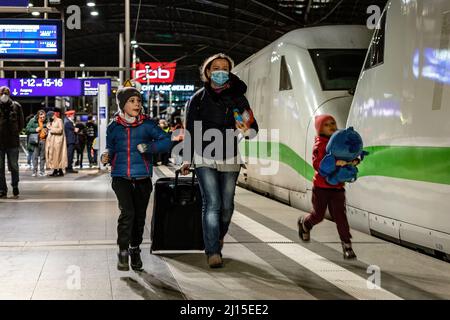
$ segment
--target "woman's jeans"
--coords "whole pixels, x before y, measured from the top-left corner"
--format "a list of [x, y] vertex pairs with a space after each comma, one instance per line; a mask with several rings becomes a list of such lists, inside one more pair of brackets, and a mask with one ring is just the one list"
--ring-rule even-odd
[[205, 251], [208, 256], [221, 253], [220, 243], [219, 240], [222, 240], [227, 232], [234, 209], [234, 199], [236, 184], [239, 172], [220, 172], [215, 169], [206, 167], [201, 167], [195, 169], [198, 179], [203, 201], [202, 208], [202, 215], [203, 235], [205, 246]]

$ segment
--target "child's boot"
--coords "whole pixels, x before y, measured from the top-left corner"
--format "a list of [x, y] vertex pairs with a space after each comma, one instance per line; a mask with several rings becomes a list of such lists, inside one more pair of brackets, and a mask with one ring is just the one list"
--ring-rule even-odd
[[128, 250], [120, 250], [120, 251], [118, 254], [118, 260], [117, 269], [120, 271], [128, 271], [129, 269], [129, 255]]
[[342, 242], [343, 254], [344, 259], [356, 259], [356, 255], [352, 248], [352, 247], [351, 243], [348, 243]]
[[131, 260], [131, 266], [134, 271], [142, 271], [143, 269], [143, 265], [140, 254], [141, 250], [140, 250], [139, 246], [135, 247], [130, 247], [129, 249], [129, 253]]
[[304, 218], [303, 216], [298, 219], [298, 230], [299, 238], [303, 241], [308, 242], [306, 241], [310, 241], [310, 230], [308, 230], [304, 224]]

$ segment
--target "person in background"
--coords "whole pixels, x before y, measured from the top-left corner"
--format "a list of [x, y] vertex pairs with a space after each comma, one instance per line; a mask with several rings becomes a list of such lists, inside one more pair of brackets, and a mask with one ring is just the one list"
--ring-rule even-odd
[[83, 159], [84, 151], [86, 146], [87, 140], [86, 132], [86, 128], [85, 124], [78, 120], [74, 128], [78, 128], [77, 137], [77, 144], [75, 149], [77, 154], [77, 159], [75, 163], [75, 167], [79, 165], [80, 170], [81, 169], [83, 168]]
[[153, 153], [167, 152], [171, 147], [170, 135], [161, 130], [155, 123], [150, 120], [142, 113], [141, 96], [140, 92], [131, 86], [117, 90], [117, 99], [119, 107], [119, 112], [107, 127], [106, 150], [102, 153], [101, 160], [102, 164], [111, 164], [112, 188], [116, 195], [121, 213], [118, 220], [117, 235], [118, 233], [117, 243], [119, 247], [117, 268], [121, 271], [129, 271], [129, 257], [131, 257], [131, 266], [133, 270], [142, 270], [142, 263], [139, 246], [142, 242], [147, 208], [152, 188], [152, 176], [153, 172], [150, 160]]
[[[27, 152], [27, 162], [28, 168], [32, 169], [32, 159], [34, 150], [34, 146], [30, 145], [29, 140], [29, 133], [25, 132], [25, 133], [27, 136], [27, 144], [26, 148]], [[30, 120], [34, 118], [36, 116], [33, 114], [31, 114], [25, 119], [25, 123], [28, 124]]]
[[51, 111], [47, 113], [48, 120], [47, 127], [48, 131], [48, 135], [46, 145], [46, 157], [47, 166], [51, 169], [53, 169], [53, 173], [49, 175], [53, 177], [60, 176], [64, 176], [63, 169], [67, 167], [67, 148], [65, 135], [63, 122], [58, 116], [57, 118], [56, 112]]
[[35, 177], [38, 175], [38, 160], [39, 162], [39, 176], [45, 176], [45, 147], [47, 135], [47, 123], [46, 114], [44, 110], [39, 110], [35, 117], [30, 120], [27, 125], [26, 129], [26, 133], [29, 135], [37, 133], [38, 137], [38, 144], [33, 146], [33, 171], [32, 176]]
[[[160, 153], [157, 155], [163, 166], [164, 165], [169, 165], [170, 151], [168, 152], [164, 152]], [[164, 119], [160, 119], [159, 122], [159, 127], [165, 132], [170, 134], [171, 132], [170, 128], [167, 121]]]
[[[181, 118], [178, 117], [174, 119], [174, 123], [171, 129], [172, 133], [172, 137], [173, 145], [172, 149], [174, 149], [177, 145], [183, 142], [184, 138], [184, 127]], [[183, 154], [181, 149], [180, 154], [174, 154], [174, 163], [178, 165], [182, 164], [182, 156]]]
[[77, 134], [79, 129], [75, 127], [75, 121], [74, 123], [75, 115], [75, 110], [70, 110], [65, 112], [66, 118], [64, 121], [64, 128], [66, 139], [67, 147], [67, 151], [68, 165], [66, 169], [66, 173], [77, 173], [79, 172], [73, 169], [73, 160], [75, 148], [77, 144], [78, 140]]
[[10, 98], [10, 89], [3, 85], [0, 89], [0, 198], [6, 198], [8, 190], [6, 182], [5, 171], [5, 157], [7, 157], [8, 168], [11, 173], [11, 183], [13, 190], [13, 195], [16, 199], [19, 195], [19, 164], [18, 164], [20, 140], [20, 133], [24, 127], [24, 117], [21, 105]]
[[[98, 165], [97, 164], [97, 150], [93, 147], [93, 143], [97, 136], [98, 132], [98, 128], [93, 119], [93, 115], [89, 115], [88, 117], [88, 121], [86, 125], [86, 140], [88, 153], [89, 165], [90, 167]], [[89, 151], [94, 150], [93, 154]]]

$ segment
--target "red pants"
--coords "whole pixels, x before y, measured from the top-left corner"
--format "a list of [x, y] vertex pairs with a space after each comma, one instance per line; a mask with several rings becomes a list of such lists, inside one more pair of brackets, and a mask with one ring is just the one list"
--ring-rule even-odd
[[346, 206], [345, 189], [337, 189], [313, 187], [312, 194], [313, 211], [304, 218], [304, 223], [305, 227], [311, 230], [313, 226], [321, 222], [324, 218], [327, 207], [328, 207], [330, 213], [337, 226], [338, 231], [341, 241], [346, 243], [350, 243], [351, 236], [349, 226], [346, 215]]

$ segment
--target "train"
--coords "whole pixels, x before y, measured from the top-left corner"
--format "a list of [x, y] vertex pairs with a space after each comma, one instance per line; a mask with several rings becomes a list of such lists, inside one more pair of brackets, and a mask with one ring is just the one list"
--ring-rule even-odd
[[[447, 259], [450, 259], [450, 206], [447, 201], [450, 197], [450, 112], [448, 105], [450, 77], [450, 3], [446, 1], [388, 1], [374, 30], [356, 25], [320, 26], [293, 30], [237, 65], [232, 71], [248, 84], [247, 97], [260, 127], [268, 131], [256, 139], [241, 141], [240, 148], [245, 166], [238, 179], [239, 185], [264, 194], [304, 211], [311, 211], [312, 179], [312, 149], [315, 133], [314, 116], [327, 113], [335, 117], [339, 128], [353, 126], [363, 137], [364, 149], [371, 153], [359, 166], [359, 177], [356, 182], [347, 184], [347, 214], [350, 226], [354, 229]], [[276, 174], [268, 174], [269, 168], [276, 168]]]

